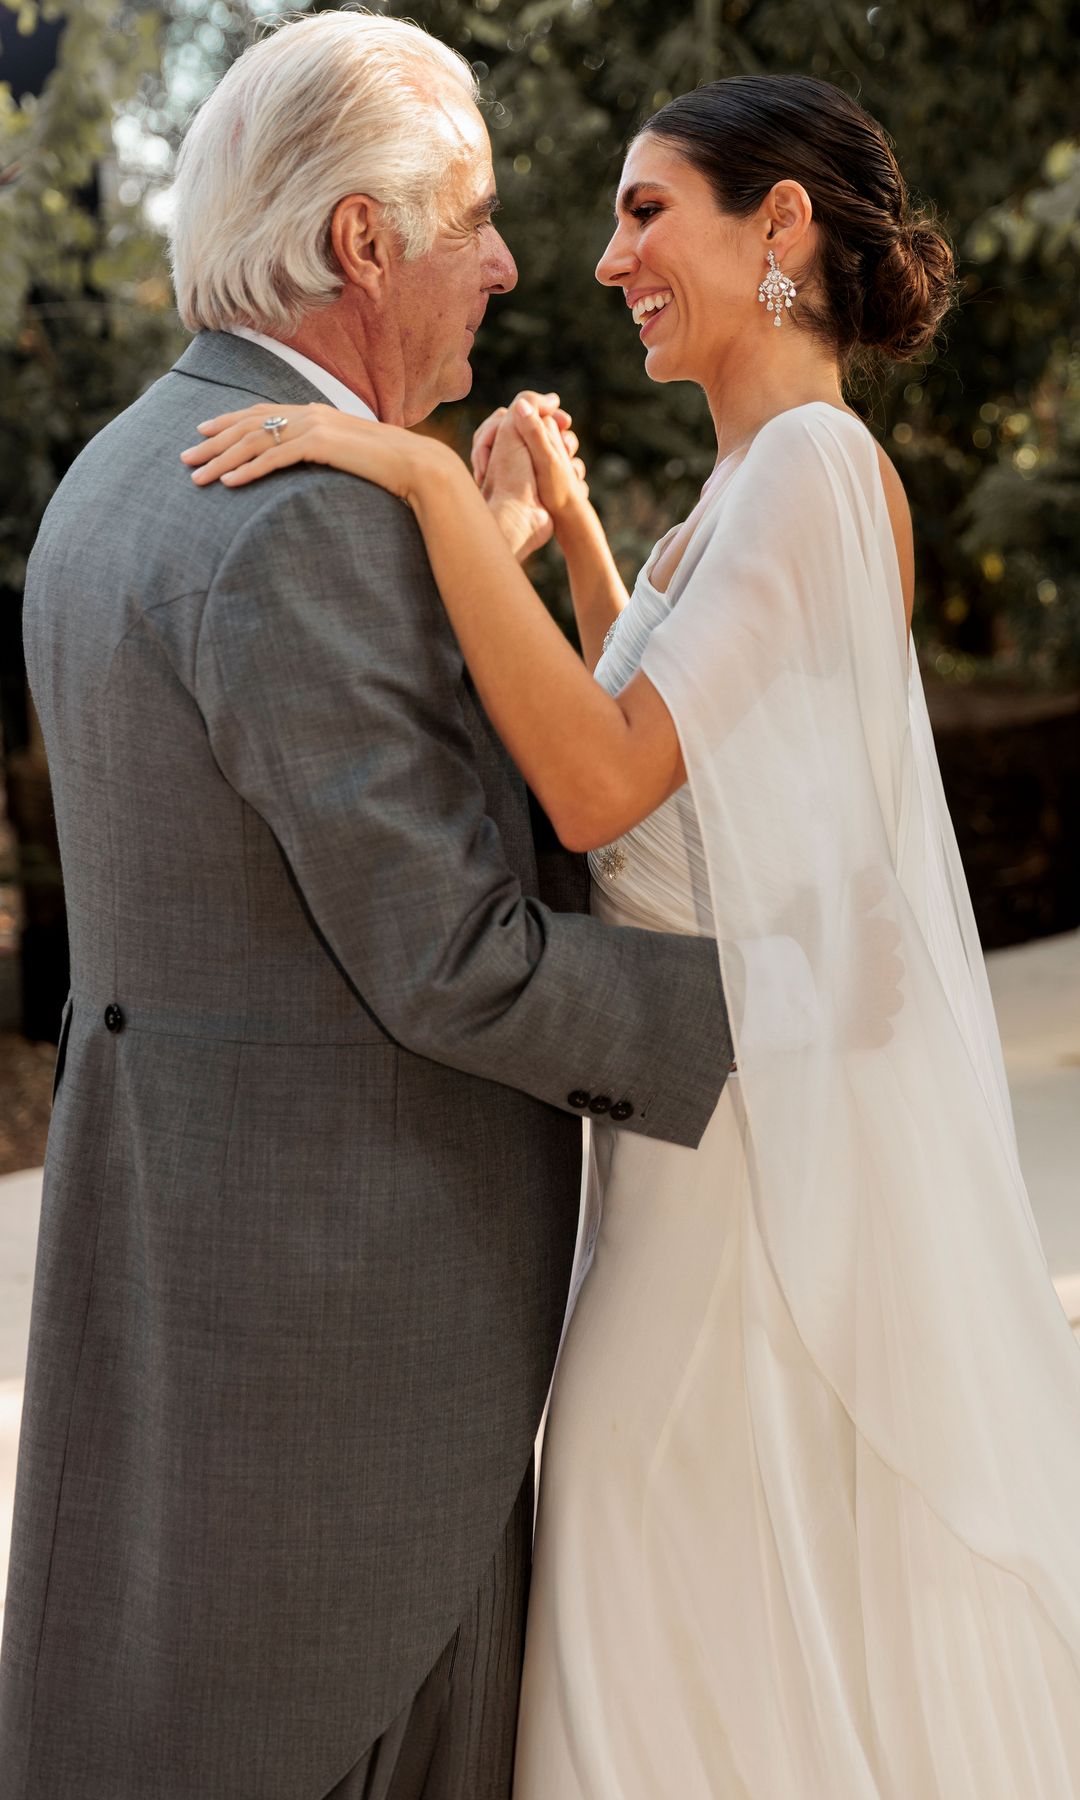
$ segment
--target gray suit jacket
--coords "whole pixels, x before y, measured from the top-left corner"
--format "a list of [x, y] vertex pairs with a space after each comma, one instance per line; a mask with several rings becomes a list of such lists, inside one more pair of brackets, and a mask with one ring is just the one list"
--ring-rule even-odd
[[[455, 1626], [491, 1557], [527, 1465], [557, 1347], [576, 1226], [582, 1096], [627, 1103], [626, 1128], [694, 1145], [714, 1108], [731, 1054], [713, 944], [612, 928], [544, 903], [525, 789], [477, 705], [409, 511], [382, 491], [335, 472], [299, 467], [237, 492], [195, 489], [177, 457], [203, 418], [262, 397], [275, 409], [318, 397], [300, 375], [250, 342], [210, 334], [86, 449], [53, 498], [31, 562], [26, 599], [27, 662], [50, 756], [70, 918], [73, 978], [47, 1162], [2, 1671], [0, 1795], [18, 1800], [319, 1800], [409, 1698]], [[548, 857], [564, 905], [585, 905], [579, 860]]]

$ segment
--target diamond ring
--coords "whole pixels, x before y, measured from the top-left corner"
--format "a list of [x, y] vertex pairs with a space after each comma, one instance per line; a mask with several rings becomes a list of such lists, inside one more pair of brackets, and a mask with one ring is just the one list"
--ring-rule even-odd
[[273, 434], [275, 444], [281, 444], [281, 432], [288, 424], [288, 418], [279, 414], [266, 418], [263, 422], [263, 429]]

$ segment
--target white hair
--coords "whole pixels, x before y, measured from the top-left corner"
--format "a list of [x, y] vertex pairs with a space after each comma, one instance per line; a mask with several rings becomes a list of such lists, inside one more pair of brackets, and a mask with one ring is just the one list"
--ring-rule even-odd
[[424, 254], [433, 244], [439, 226], [439, 204], [462, 151], [437, 100], [448, 86], [475, 101], [477, 85], [466, 59], [416, 25], [361, 11], [330, 11], [288, 23], [246, 49], [195, 114], [180, 152], [173, 194], [170, 251], [178, 309], [188, 329], [226, 329], [239, 324], [273, 333], [293, 329], [305, 314], [331, 302], [344, 285], [328, 239], [335, 205], [350, 194], [364, 194], [382, 203], [407, 259]]

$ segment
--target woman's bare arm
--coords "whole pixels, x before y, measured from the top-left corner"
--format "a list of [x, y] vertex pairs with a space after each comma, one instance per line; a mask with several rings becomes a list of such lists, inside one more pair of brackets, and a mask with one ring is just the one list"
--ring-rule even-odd
[[[647, 677], [638, 674], [614, 699], [599, 686], [573, 651], [507, 549], [460, 462], [441, 480], [421, 479], [410, 499], [424, 536], [437, 583], [484, 706], [508, 749], [569, 849], [587, 850], [609, 842], [652, 811], [686, 780], [678, 740], [668, 710]], [[591, 665], [598, 659], [603, 635], [618, 611], [593, 539], [585, 528], [575, 548], [580, 582], [594, 584], [582, 637], [600, 638], [585, 649]]]
[[557, 527], [557, 538], [566, 562], [572, 600], [584, 659], [589, 670], [594, 670], [600, 658], [608, 631], [628, 602], [628, 597], [600, 519], [591, 504], [587, 504]]
[[[263, 406], [207, 422], [205, 443], [183, 454], [198, 483], [219, 478], [235, 486], [303, 460], [337, 467], [388, 488], [411, 505], [425, 538], [433, 573], [483, 704], [500, 736], [568, 848], [581, 851], [606, 844], [650, 813], [685, 781], [685, 772], [675, 727], [666, 706], [648, 678], [640, 673], [614, 698], [599, 686], [559, 630], [509, 549], [465, 465], [445, 444], [388, 426], [360, 421], [325, 405], [291, 409], [288, 437], [267, 448]], [[553, 440], [534, 408], [520, 412], [521, 431], [543, 470], [542, 496], [557, 529], [571, 537], [581, 484], [564, 447]], [[600, 568], [595, 541], [583, 531], [578, 566]]]

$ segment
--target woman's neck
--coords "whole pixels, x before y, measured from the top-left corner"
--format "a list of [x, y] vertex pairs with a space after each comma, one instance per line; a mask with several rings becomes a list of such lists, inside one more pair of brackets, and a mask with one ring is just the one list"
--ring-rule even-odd
[[833, 357], [806, 353], [800, 344], [798, 352], [764, 353], [753, 363], [745, 362], [723, 369], [705, 388], [716, 437], [718, 461], [749, 442], [767, 421], [781, 412], [818, 400], [849, 411], [842, 393], [839, 367]]

